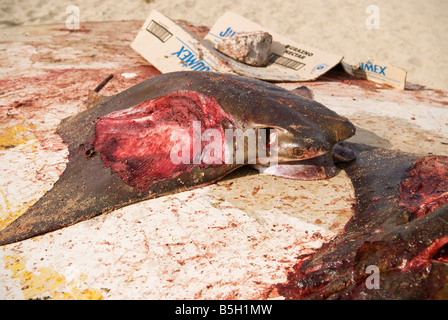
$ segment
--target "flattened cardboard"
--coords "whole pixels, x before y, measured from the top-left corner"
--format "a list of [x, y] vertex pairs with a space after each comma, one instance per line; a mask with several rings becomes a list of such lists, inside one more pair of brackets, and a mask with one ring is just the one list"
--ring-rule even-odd
[[350, 74], [356, 77], [363, 78], [373, 82], [382, 83], [386, 84], [398, 89], [403, 90], [405, 89], [406, 79], [407, 74], [406, 70], [390, 65], [390, 64], [372, 59], [366, 59], [361, 61], [358, 65], [352, 66], [342, 60], [342, 65], [345, 71]]
[[264, 31], [270, 33], [274, 39], [271, 48], [269, 63], [264, 69], [274, 72], [282, 73], [298, 79], [297, 81], [306, 81], [313, 80], [325, 73], [336, 65], [342, 60], [342, 56], [329, 53], [323, 51], [306, 45], [295, 42], [243, 17], [231, 12], [227, 12], [217, 20], [205, 38], [207, 40], [215, 46], [224, 39], [232, 36], [237, 32], [249, 32]]
[[231, 69], [225, 65], [196, 38], [189, 32], [156, 10], [153, 10], [145, 22], [132, 43], [131, 47], [145, 58], [150, 63], [163, 73], [178, 71], [214, 71], [226, 73], [232, 73]]
[[156, 10], [153, 10], [130, 46], [163, 73], [186, 70], [209, 71], [228, 73], [235, 73], [249, 77], [270, 81], [305, 81], [314, 80], [337, 64], [342, 60], [342, 56], [334, 55], [290, 41], [285, 38], [242, 17], [228, 12], [218, 20], [209, 33], [208, 38], [215, 38], [212, 33], [218, 31], [218, 35], [229, 28], [235, 31], [267, 31], [274, 37], [274, 42], [271, 48], [271, 63], [266, 67], [254, 67], [237, 61], [215, 50], [213, 41], [204, 40], [199, 38]]
[[[209, 71], [228, 73], [235, 73], [249, 77], [269, 81], [309, 81], [314, 80], [341, 62], [345, 71], [354, 76], [363, 78], [380, 83], [384, 83], [396, 88], [404, 90], [406, 79], [406, 70], [388, 64], [371, 59], [362, 60], [356, 67], [345, 63], [342, 56], [328, 53], [321, 50], [292, 41], [276, 33], [234, 13], [228, 12], [219, 18], [205, 38], [201, 39], [154, 9], [130, 46], [163, 73], [186, 70]], [[224, 39], [231, 37], [238, 32], [255, 32], [264, 31], [270, 33], [273, 38], [270, 54], [269, 64], [265, 67], [254, 67], [235, 60], [216, 50], [215, 46]]]

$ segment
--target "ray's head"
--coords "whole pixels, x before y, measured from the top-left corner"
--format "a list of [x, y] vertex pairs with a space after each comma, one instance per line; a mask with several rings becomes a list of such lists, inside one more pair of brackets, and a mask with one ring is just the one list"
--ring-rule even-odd
[[265, 114], [260, 115], [255, 123], [260, 126], [269, 127], [276, 129], [276, 135], [270, 136], [269, 141], [271, 147], [276, 149], [277, 152], [278, 162], [288, 162], [308, 159], [321, 156], [332, 151], [335, 144], [349, 138], [355, 134], [355, 127], [348, 119], [337, 114], [320, 103], [313, 100], [305, 99], [296, 95], [282, 96], [279, 92], [279, 95], [265, 102], [269, 102], [272, 106], [268, 116]]
[[271, 144], [276, 146], [278, 162], [284, 162], [302, 160], [313, 158], [327, 153], [331, 151], [333, 145], [321, 131], [311, 127], [298, 129], [297, 128], [277, 129], [275, 139], [277, 139], [274, 145], [271, 141]]
[[329, 123], [325, 123], [325, 126], [320, 125], [320, 123], [307, 121], [295, 122], [281, 128], [277, 128], [270, 136], [269, 141], [271, 148], [275, 148], [277, 153], [278, 162], [284, 162], [304, 160], [320, 156], [332, 151], [335, 144], [349, 138], [355, 134], [355, 128], [351, 122], [341, 117], [340, 119], [334, 119]]

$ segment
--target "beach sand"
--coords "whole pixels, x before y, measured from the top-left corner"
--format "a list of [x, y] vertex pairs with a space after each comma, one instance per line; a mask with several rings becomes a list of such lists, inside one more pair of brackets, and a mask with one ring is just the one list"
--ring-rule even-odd
[[[1, 0], [0, 5], [0, 28], [10, 28], [16, 25], [33, 24], [64, 23], [69, 15], [66, 11], [67, 6], [72, 5], [79, 7], [81, 24], [88, 21], [144, 20], [154, 8], [172, 18], [186, 20], [196, 25], [212, 26], [219, 16], [228, 11], [233, 11], [298, 42], [344, 56], [347, 62], [355, 63], [365, 58], [373, 58], [408, 70], [408, 83], [424, 85], [430, 88], [448, 90], [448, 60], [445, 56], [448, 52], [448, 1], [440, 0], [377, 1], [353, 0], [337, 1], [315, 0], [288, 1], [284, 0], [223, 0], [219, 1], [201, 0], [132, 0], [124, 1], [102, 0]], [[379, 29], [369, 30], [365, 25], [371, 13], [366, 13], [367, 6], [375, 4], [379, 10]]]

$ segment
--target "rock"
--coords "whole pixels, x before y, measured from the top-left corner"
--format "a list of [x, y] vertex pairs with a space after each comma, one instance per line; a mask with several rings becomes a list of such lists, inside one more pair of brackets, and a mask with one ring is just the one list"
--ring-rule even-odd
[[272, 36], [266, 32], [258, 31], [256, 32], [243, 32], [237, 33], [232, 37], [224, 40], [217, 45], [217, 50], [236, 60], [240, 61], [249, 65], [261, 67], [267, 65], [269, 58], [269, 54], [272, 42]]

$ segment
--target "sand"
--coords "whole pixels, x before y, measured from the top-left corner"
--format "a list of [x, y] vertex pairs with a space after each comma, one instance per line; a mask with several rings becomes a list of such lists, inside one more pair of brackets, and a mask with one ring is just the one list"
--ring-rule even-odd
[[[377, 1], [353, 0], [339, 1], [315, 0], [291, 1], [273, 0], [222, 0], [218, 1], [204, 0], [130, 0], [124, 1], [102, 0], [79, 0], [75, 1], [63, 0], [1, 0], [0, 5], [0, 28], [11, 28], [16, 25], [31, 24], [64, 23], [69, 15], [66, 11], [67, 6], [74, 5], [79, 6], [81, 22], [89, 21], [144, 20], [152, 9], [156, 9], [172, 18], [187, 20], [196, 25], [212, 26], [218, 17], [228, 10], [238, 13], [296, 41], [334, 53], [343, 55], [348, 62], [355, 63], [364, 58], [374, 58], [408, 70], [408, 83], [424, 85], [430, 88], [448, 90], [448, 60], [445, 56], [448, 52], [448, 1], [440, 0]], [[379, 29], [369, 30], [366, 26], [366, 20], [370, 15], [365, 8], [374, 3], [379, 8]]]

